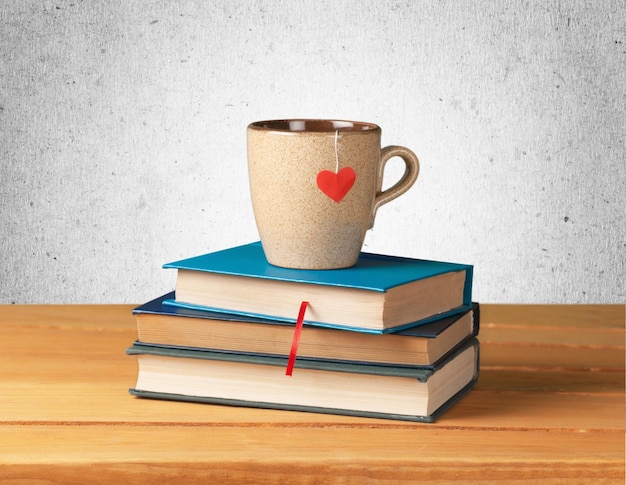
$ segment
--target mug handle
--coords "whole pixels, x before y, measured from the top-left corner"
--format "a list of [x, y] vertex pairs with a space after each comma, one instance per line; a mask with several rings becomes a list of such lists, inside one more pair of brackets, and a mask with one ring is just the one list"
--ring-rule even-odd
[[[381, 150], [381, 156], [378, 168], [377, 181], [377, 189], [369, 223], [369, 229], [373, 227], [376, 214], [378, 208], [403, 194], [408, 191], [418, 178], [420, 168], [418, 158], [412, 151], [405, 147], [399, 146], [387, 146]], [[405, 162], [405, 172], [398, 182], [383, 192], [382, 190], [384, 172], [387, 161], [396, 156], [400, 157]]]

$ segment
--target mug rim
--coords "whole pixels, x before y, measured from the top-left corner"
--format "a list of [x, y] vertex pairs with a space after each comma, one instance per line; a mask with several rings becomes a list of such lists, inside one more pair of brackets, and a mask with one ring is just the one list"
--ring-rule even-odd
[[370, 122], [334, 119], [298, 118], [287, 118], [285, 119], [277, 119], [256, 121], [249, 124], [247, 129], [269, 132], [291, 133], [295, 134], [302, 133], [308, 133], [333, 134], [338, 131], [345, 133], [370, 133], [382, 130], [379, 126]]

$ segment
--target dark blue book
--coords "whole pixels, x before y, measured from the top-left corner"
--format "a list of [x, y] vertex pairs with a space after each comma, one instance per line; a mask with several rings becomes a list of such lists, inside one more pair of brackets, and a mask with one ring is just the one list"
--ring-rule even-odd
[[330, 270], [305, 270], [281, 268], [268, 263], [260, 242], [249, 244], [165, 264], [164, 268], [177, 269], [176, 298], [165, 301], [166, 305], [207, 310], [294, 322], [297, 318], [301, 302], [305, 301], [309, 303], [304, 319], [305, 324], [374, 333], [394, 332], [468, 310], [471, 306], [473, 269], [472, 265], [362, 253], [356, 265], [350, 268]]
[[[294, 332], [294, 323], [218, 312], [191, 309], [163, 304], [164, 300], [174, 298], [173, 293], [169, 293], [135, 308], [133, 312], [137, 320], [138, 342], [142, 344], [166, 346], [187, 349], [195, 349], [285, 357], [289, 354]], [[375, 363], [386, 365], [430, 365], [443, 358], [461, 344], [479, 333], [479, 305], [475, 302], [469, 310], [436, 320], [429, 323], [382, 335], [358, 332], [347, 332], [337, 329], [309, 326], [303, 330], [298, 347], [298, 359], [309, 359]]]

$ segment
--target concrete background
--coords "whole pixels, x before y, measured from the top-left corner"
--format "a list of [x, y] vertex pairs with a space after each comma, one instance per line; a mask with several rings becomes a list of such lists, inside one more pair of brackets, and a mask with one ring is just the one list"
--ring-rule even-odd
[[176, 273], [161, 268], [162, 263], [258, 239], [247, 187], [245, 126], [253, 120], [291, 117], [321, 117], [370, 121], [383, 126], [383, 144], [401, 144], [414, 149], [423, 164], [420, 179], [410, 193], [382, 208], [365, 245], [365, 250], [475, 264], [475, 299], [482, 302], [625, 302], [625, 155], [626, 13], [623, 2], [545, 1], [275, 1], [11, 1], [0, 1], [0, 228], [0, 303], [141, 303], [173, 288]]

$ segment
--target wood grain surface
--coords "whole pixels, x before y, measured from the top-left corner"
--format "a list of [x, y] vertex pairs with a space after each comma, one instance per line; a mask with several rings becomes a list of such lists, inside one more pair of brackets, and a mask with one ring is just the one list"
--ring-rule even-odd
[[147, 400], [131, 397], [127, 390], [136, 383], [137, 361], [124, 353], [137, 335], [130, 305], [0, 305], [0, 483], [160, 483], [336, 483], [340, 484], [446, 482], [480, 483], [530, 481], [541, 483], [624, 483], [624, 305], [494, 305], [482, 304], [481, 309], [481, 374], [477, 387], [435, 423], [427, 424], [317, 414]]

